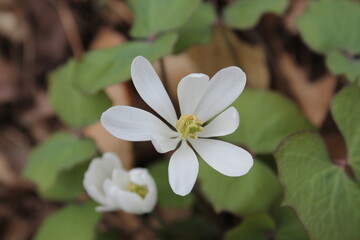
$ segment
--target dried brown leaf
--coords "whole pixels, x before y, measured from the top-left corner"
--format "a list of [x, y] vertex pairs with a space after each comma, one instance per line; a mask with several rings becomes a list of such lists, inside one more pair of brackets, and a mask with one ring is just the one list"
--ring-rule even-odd
[[195, 62], [200, 71], [210, 76], [212, 76], [221, 69], [230, 66], [237, 65], [241, 67], [247, 75], [248, 86], [259, 88], [268, 88], [270, 83], [270, 77], [267, 65], [264, 47], [260, 45], [250, 45], [241, 40], [230, 30], [218, 26], [215, 28], [214, 37], [210, 43], [206, 45], [197, 46], [190, 48], [187, 52], [192, 60]]
[[307, 75], [303, 69], [295, 63], [291, 56], [286, 54], [284, 54], [278, 58], [278, 65], [282, 67], [280, 69], [288, 84], [290, 89], [293, 94], [299, 103], [303, 111], [310, 121], [316, 126], [321, 126], [324, 120], [329, 109], [331, 99], [336, 86], [336, 77], [331, 74], [327, 74], [313, 82], [310, 82]]

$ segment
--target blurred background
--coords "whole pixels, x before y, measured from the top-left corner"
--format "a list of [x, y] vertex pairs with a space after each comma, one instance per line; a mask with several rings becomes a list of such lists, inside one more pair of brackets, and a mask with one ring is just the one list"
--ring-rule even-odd
[[[359, 79], [359, 32], [354, 20], [359, 20], [359, 1], [263, 0], [164, 1], [158, 0], [0, 0], [0, 239], [11, 240], [36, 239], [57, 239], [43, 233], [40, 237], [39, 230], [48, 217], [68, 204], [78, 204], [89, 200], [82, 188], [82, 175], [91, 158], [109, 150], [120, 155], [125, 168], [149, 167], [155, 175], [163, 170], [155, 179], [168, 180], [166, 166], [159, 160], [168, 158], [157, 153], [150, 143], [130, 143], [112, 137], [98, 122], [102, 112], [112, 105], [131, 105], [151, 111], [137, 94], [130, 80], [130, 63], [135, 56], [142, 55], [151, 60], [176, 106], [176, 87], [181, 78], [196, 71], [212, 76], [222, 68], [233, 65], [241, 67], [247, 74], [247, 91], [239, 99], [238, 108], [243, 128], [227, 139], [248, 149], [276, 179], [277, 168], [272, 154], [282, 139], [300, 129], [315, 129], [322, 135], [335, 162], [346, 158], [345, 143], [330, 113], [330, 106], [334, 95], [342, 88]], [[122, 212], [106, 214], [83, 227], [86, 234], [76, 238], [63, 236], [59, 239], [150, 239], [197, 239], [220, 239], [247, 216], [280, 204], [282, 194], [275, 179], [276, 190], [268, 194], [257, 183], [254, 195], [266, 202], [249, 214], [244, 210], [247, 206], [226, 207], [202, 186], [189, 198], [167, 202], [168, 195], [159, 196], [159, 205], [156, 211], [162, 220], [152, 216], [139, 217]], [[35, 146], [42, 146], [60, 130], [80, 139], [92, 139], [94, 146], [83, 159], [70, 167], [58, 166], [54, 171], [52, 162], [66, 147], [55, 142], [45, 153], [33, 153]], [[58, 181], [63, 177], [60, 189], [51, 191], [45, 183]], [[277, 239], [276, 230], [268, 230], [265, 239]], [[296, 239], [306, 239], [306, 234], [300, 229]], [[41, 166], [46, 169], [34, 170], [33, 166]], [[77, 171], [69, 173], [75, 165]], [[64, 176], [64, 171], [73, 177]], [[280, 239], [295, 239], [286, 236]], [[346, 12], [349, 17], [342, 16]]]

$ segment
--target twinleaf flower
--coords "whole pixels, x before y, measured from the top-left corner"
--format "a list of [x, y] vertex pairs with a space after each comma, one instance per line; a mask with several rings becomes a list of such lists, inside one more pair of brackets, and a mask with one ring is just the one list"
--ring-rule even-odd
[[168, 171], [170, 186], [176, 194], [184, 196], [190, 192], [195, 184], [199, 168], [198, 160], [194, 150], [214, 169], [227, 176], [240, 176], [246, 174], [253, 165], [252, 156], [245, 150], [232, 144], [223, 141], [207, 138], [227, 135], [235, 131], [239, 124], [239, 114], [234, 107], [228, 108], [238, 97], [243, 90], [246, 82], [246, 75], [240, 68], [233, 66], [220, 70], [210, 81], [208, 76], [204, 74], [191, 74], [183, 78], [178, 85], [177, 93], [180, 107], [181, 116], [178, 117], [167, 93], [157, 74], [150, 63], [144, 57], [138, 56], [133, 60], [131, 68], [132, 81], [139, 94], [146, 103], [165, 120], [165, 122], [149, 112], [129, 106], [116, 106], [110, 108], [102, 114], [101, 121], [104, 127], [114, 136], [129, 141], [151, 141], [158, 152], [163, 153], [176, 149], [170, 159]]
[[157, 189], [154, 181], [147, 169], [141, 168], [135, 168], [128, 171], [124, 170], [118, 157], [113, 153], [105, 153], [102, 157], [93, 159], [88, 169], [85, 173], [83, 184], [89, 196], [101, 205], [96, 208], [96, 210], [102, 212], [109, 211], [122, 210], [129, 213], [138, 214], [148, 213], [152, 211], [157, 201]]

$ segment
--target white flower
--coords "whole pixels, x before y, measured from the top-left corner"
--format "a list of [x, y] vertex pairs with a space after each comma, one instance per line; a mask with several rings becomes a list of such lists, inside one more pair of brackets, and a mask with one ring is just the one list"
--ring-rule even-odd
[[84, 176], [83, 184], [89, 196], [100, 204], [102, 204], [95, 209], [101, 212], [106, 211], [123, 210], [126, 212], [134, 214], [141, 214], [151, 212], [156, 204], [157, 198], [157, 192], [156, 185], [148, 170], [143, 168], [134, 168], [127, 172], [122, 167], [119, 158], [113, 153], [105, 153], [102, 158], [94, 158]]
[[179, 147], [171, 157], [168, 170], [170, 185], [175, 193], [183, 196], [188, 194], [194, 186], [198, 174], [199, 162], [193, 149], [214, 169], [227, 176], [240, 176], [246, 174], [253, 165], [252, 156], [245, 150], [239, 147], [223, 141], [205, 138], [227, 135], [235, 131], [239, 124], [239, 114], [234, 107], [227, 108], [240, 94], [243, 90], [246, 82], [246, 75], [240, 68], [232, 66], [221, 70], [209, 81], [209, 77], [203, 74], [191, 74], [185, 77], [180, 81], [177, 91], [181, 114], [179, 119], [164, 87], [152, 66], [144, 57], [138, 56], [132, 61], [131, 72], [133, 82], [139, 94], [147, 104], [165, 120], [167, 124], [149, 112], [128, 106], [113, 106], [102, 114], [101, 121], [104, 127], [114, 136], [129, 141], [151, 141], [158, 152], [163, 153], [173, 150], [181, 143]]

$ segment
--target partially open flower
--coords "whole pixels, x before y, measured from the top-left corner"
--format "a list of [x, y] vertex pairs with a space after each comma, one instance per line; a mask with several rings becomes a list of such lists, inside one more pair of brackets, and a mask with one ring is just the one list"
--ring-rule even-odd
[[123, 210], [126, 212], [134, 214], [144, 214], [152, 211], [157, 201], [157, 192], [156, 185], [148, 170], [143, 168], [135, 168], [128, 171], [123, 169], [119, 158], [113, 153], [105, 153], [102, 158], [94, 158], [84, 176], [83, 184], [89, 196], [102, 205], [96, 208], [97, 211], [106, 211]]

